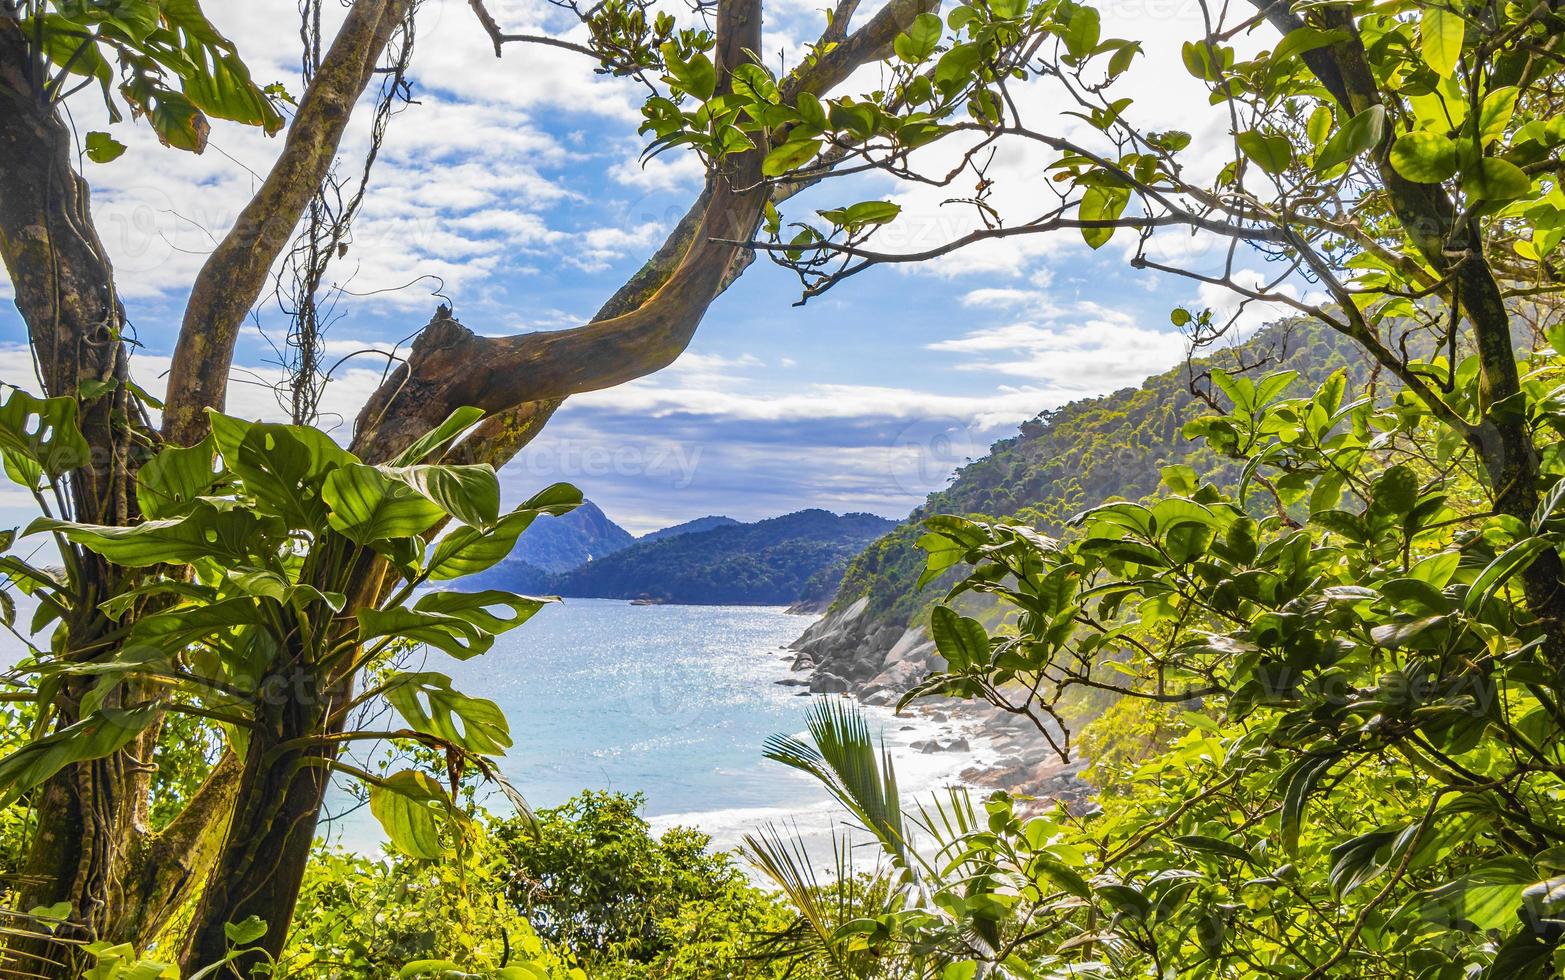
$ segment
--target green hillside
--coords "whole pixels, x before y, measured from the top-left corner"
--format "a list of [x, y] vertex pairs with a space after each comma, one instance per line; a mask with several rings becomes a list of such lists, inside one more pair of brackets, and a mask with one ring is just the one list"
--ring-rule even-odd
[[1235, 465], [1218, 459], [1207, 447], [1182, 438], [1182, 424], [1205, 409], [1190, 389], [1208, 363], [1231, 371], [1242, 365], [1261, 364], [1255, 371], [1290, 369], [1300, 372], [1299, 388], [1311, 387], [1340, 367], [1362, 373], [1364, 358], [1339, 336], [1308, 325], [1289, 323], [1267, 327], [1246, 343], [1147, 379], [1141, 386], [1066, 404], [1023, 423], [1017, 435], [995, 442], [988, 455], [959, 469], [948, 487], [934, 493], [899, 527], [875, 541], [850, 562], [831, 608], [836, 611], [867, 595], [864, 631], [872, 624], [905, 627], [941, 592], [934, 585], [915, 592], [924, 554], [915, 547], [922, 518], [939, 513], [1013, 517], [1056, 534], [1075, 513], [1115, 498], [1140, 499], [1156, 490], [1163, 465], [1185, 464], [1204, 474], [1216, 474]]

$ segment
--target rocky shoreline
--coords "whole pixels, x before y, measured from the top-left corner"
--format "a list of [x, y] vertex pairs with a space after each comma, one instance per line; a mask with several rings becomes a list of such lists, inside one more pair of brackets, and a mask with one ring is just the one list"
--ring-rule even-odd
[[[876, 621], [867, 614], [868, 600], [865, 596], [835, 613], [829, 612], [809, 627], [789, 648], [793, 652], [792, 670], [800, 675], [777, 682], [802, 688], [800, 693], [837, 694], [852, 697], [869, 706], [893, 707], [901, 696], [944, 662], [921, 625], [905, 629]], [[942, 700], [910, 706], [905, 712], [938, 723], [951, 722], [947, 735], [912, 743], [909, 748], [923, 753], [972, 751], [973, 744], [981, 740], [992, 759], [979, 760], [959, 774], [965, 784], [1078, 805], [1090, 798], [1091, 788], [1079, 777], [1085, 763], [1078, 759], [1064, 764], [1026, 719], [987, 706], [964, 701]]]

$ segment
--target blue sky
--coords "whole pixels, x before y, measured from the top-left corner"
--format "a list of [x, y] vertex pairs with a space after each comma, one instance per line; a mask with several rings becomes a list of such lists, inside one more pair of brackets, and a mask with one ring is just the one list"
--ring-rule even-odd
[[[788, 272], [759, 260], [711, 309], [688, 352], [670, 369], [624, 387], [574, 398], [502, 477], [513, 499], [557, 478], [576, 482], [614, 518], [636, 533], [713, 512], [749, 520], [810, 506], [902, 516], [959, 465], [1042, 409], [1128, 385], [1178, 362], [1184, 348], [1167, 315], [1174, 304], [1221, 305], [1229, 301], [1183, 282], [1129, 270], [1119, 241], [1095, 253], [1074, 237], [1015, 239], [953, 255], [931, 266], [874, 270], [797, 309], [798, 284]], [[484, 335], [559, 328], [583, 322], [656, 246], [699, 187], [699, 161], [670, 152], [642, 169], [635, 85], [594, 75], [585, 58], [555, 49], [510, 47], [498, 61], [463, 0], [426, 0], [412, 73], [417, 101], [394, 120], [352, 247], [331, 278], [359, 296], [344, 295], [328, 335], [329, 360], [363, 348], [391, 349], [427, 321], [441, 292], [465, 324]], [[189, 281], [275, 154], [280, 141], [220, 123], [201, 158], [160, 148], [143, 127], [124, 122], [112, 130], [131, 150], [112, 165], [83, 164], [95, 190], [94, 210], [140, 343], [134, 371], [154, 391], [171, 349]], [[1126, 0], [1108, 7], [1107, 29], [1149, 40], [1149, 56], [1133, 70], [1150, 126], [1222, 133], [1197, 84], [1182, 73], [1170, 29], [1192, 30], [1198, 8], [1179, 0]], [[258, 80], [295, 82], [294, 0], [207, 0], [208, 15], [242, 46]], [[862, 180], [826, 185], [790, 205], [793, 214], [874, 196], [904, 204], [900, 244], [912, 247], [967, 230], [967, 214], [939, 204], [943, 194]], [[326, 396], [327, 425], [352, 415], [379, 378], [384, 356], [358, 356], [341, 366]], [[788, 0], [768, 7], [767, 50], [784, 56], [822, 21], [813, 0]], [[0, 380], [33, 389], [23, 329], [0, 278]], [[270, 378], [278, 317], [263, 306], [235, 358], [239, 377]], [[1022, 156], [997, 161], [1002, 207], [1026, 212], [1045, 161]], [[508, 30], [570, 31], [560, 12], [542, 1], [489, 4]], [[236, 383], [229, 409], [252, 416], [277, 414], [263, 388]], [[71, 103], [80, 130], [94, 128], [102, 110], [84, 93]], [[24, 517], [24, 501], [0, 493], [0, 519]], [[344, 149], [348, 169], [364, 142], [362, 117]], [[1193, 246], [1173, 239], [1168, 247], [1183, 255]]]

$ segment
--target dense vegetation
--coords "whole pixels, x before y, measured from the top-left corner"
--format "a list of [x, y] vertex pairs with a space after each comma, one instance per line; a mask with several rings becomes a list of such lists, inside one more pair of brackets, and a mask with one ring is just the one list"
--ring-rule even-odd
[[708, 529], [646, 537], [614, 553], [558, 575], [523, 578], [517, 570], [502, 564], [482, 578], [509, 589], [571, 596], [632, 599], [691, 604], [778, 605], [827, 598], [834, 591], [849, 557], [895, 524], [870, 514], [836, 515], [818, 508], [751, 523], [725, 522]]
[[517, 818], [500, 819], [474, 809], [475, 830], [459, 860], [433, 864], [393, 854], [374, 859], [338, 850], [319, 849], [306, 880], [294, 931], [280, 963], [283, 975], [369, 980], [398, 975], [408, 964], [424, 964], [406, 975], [443, 976], [457, 964], [470, 971], [499, 970], [509, 960], [535, 963], [563, 978], [584, 976], [598, 980], [703, 980], [714, 977], [761, 980], [783, 977], [784, 968], [748, 959], [756, 935], [785, 927], [789, 919], [781, 900], [749, 883], [732, 855], [711, 853], [706, 836], [680, 827], [655, 836], [639, 813], [640, 797], [587, 792], [559, 807], [538, 811], [536, 828]]
[[1063, 533], [1070, 518], [1090, 506], [1114, 499], [1140, 500], [1157, 489], [1162, 466], [1183, 464], [1213, 478], [1234, 478], [1241, 468], [1184, 436], [1182, 426], [1207, 410], [1192, 389], [1212, 367], [1247, 365], [1282, 367], [1299, 372], [1298, 389], [1306, 390], [1346, 365], [1360, 378], [1370, 373], [1350, 342], [1311, 322], [1299, 321], [1266, 327], [1251, 339], [1146, 380], [1141, 386], [1068, 403], [1022, 424], [1017, 435], [995, 442], [987, 455], [958, 469], [948, 487], [933, 493], [896, 529], [873, 542], [849, 564], [831, 606], [836, 610], [867, 596], [866, 621], [905, 627], [926, 615], [933, 596], [917, 585], [925, 560], [917, 545], [923, 519], [938, 513], [1021, 520], [1051, 534]]

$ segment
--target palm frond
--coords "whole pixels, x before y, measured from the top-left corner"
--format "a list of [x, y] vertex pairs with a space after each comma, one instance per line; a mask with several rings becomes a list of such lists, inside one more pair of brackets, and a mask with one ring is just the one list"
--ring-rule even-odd
[[819, 780], [827, 790], [864, 828], [873, 834], [897, 865], [910, 872], [917, 872], [920, 861], [908, 838], [892, 758], [882, 745], [877, 749], [864, 716], [854, 704], [843, 699], [829, 698], [817, 700], [806, 712], [806, 725], [812, 744], [790, 735], [775, 735], [766, 740], [763, 750], [766, 757], [804, 772]]
[[799, 915], [787, 929], [764, 938], [759, 945], [758, 957], [772, 961], [808, 962], [823, 966], [836, 980], [859, 980], [870, 975], [873, 960], [863, 951], [850, 951], [839, 935], [839, 928], [860, 913], [864, 896], [878, 892], [890, 896], [894, 889], [862, 886], [853, 868], [849, 840], [843, 835], [832, 834], [833, 878], [824, 885], [818, 877], [804, 842], [796, 831], [787, 835], [770, 825], [744, 837], [742, 849], [751, 862], [787, 896]]

